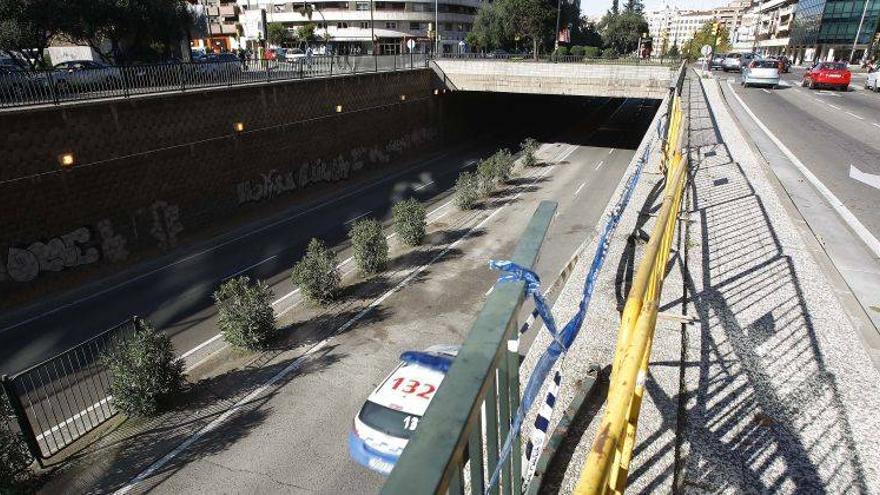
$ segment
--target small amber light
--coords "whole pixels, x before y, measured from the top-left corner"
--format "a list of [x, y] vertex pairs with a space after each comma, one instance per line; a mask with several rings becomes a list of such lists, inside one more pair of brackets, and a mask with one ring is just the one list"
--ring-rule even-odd
[[343, 108], [342, 105], [337, 105], [336, 107], [336, 111], [337, 113], [341, 113]]
[[400, 95], [400, 99], [401, 101], [405, 101], [406, 99], [406, 95]]
[[245, 128], [245, 126], [243, 122], [235, 122], [233, 125], [234, 130], [237, 132], [243, 132]]
[[75, 155], [72, 153], [64, 153], [58, 157], [59, 162], [62, 167], [72, 167], [75, 163]]

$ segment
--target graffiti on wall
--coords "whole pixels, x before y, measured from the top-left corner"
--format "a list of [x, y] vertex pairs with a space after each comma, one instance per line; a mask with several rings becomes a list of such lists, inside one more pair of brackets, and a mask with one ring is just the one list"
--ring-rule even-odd
[[255, 179], [251, 179], [237, 184], [236, 188], [239, 204], [263, 201], [305, 187], [310, 184], [343, 180], [368, 165], [384, 163], [388, 163], [392, 157], [435, 138], [438, 132], [434, 129], [422, 128], [414, 131], [398, 139], [390, 141], [383, 147], [378, 146], [357, 148], [331, 159], [317, 159], [288, 171], [280, 171], [273, 169]]
[[6, 272], [13, 281], [23, 282], [33, 280], [42, 272], [50, 271], [55, 272], [76, 266], [94, 263], [100, 259], [99, 249], [95, 246], [92, 231], [87, 227], [81, 227], [66, 234], [52, 238], [45, 242], [33, 242], [26, 248], [9, 247], [6, 265]]
[[[126, 260], [129, 255], [126, 238], [115, 231], [111, 220], [104, 219], [97, 222], [93, 228], [83, 226], [65, 234], [45, 241], [37, 241], [23, 247], [9, 246], [5, 262], [0, 265], [0, 280], [10, 279], [16, 282], [28, 282], [36, 279], [43, 272], [56, 272], [83, 265], [90, 265], [102, 260], [109, 262], [120, 262]], [[171, 249], [178, 244], [178, 235], [183, 229], [179, 217], [179, 206], [158, 200], [149, 207], [150, 233], [161, 249]]]
[[160, 248], [164, 250], [170, 249], [176, 246], [178, 242], [178, 234], [184, 229], [179, 218], [179, 206], [162, 201], [157, 201], [150, 206], [152, 222], [150, 230], [150, 234], [157, 240]]

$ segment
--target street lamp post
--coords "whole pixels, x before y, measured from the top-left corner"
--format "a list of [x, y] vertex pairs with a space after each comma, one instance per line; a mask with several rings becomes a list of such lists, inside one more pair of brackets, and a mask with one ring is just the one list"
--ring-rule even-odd
[[439, 11], [438, 0], [435, 0], [435, 32], [434, 30], [435, 36], [435, 44], [434, 48], [435, 58], [439, 52], [439, 34], [440, 30], [439, 21]]
[[859, 25], [854, 39], [850, 56], [850, 63], [853, 63], [857, 42], [862, 30], [869, 2], [869, 0], [865, 0], [865, 2]]

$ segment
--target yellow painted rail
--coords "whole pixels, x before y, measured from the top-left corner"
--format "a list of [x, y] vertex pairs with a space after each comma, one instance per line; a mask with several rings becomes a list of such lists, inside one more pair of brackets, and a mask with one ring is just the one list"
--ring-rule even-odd
[[619, 493], [625, 491], [654, 334], [658, 305], [687, 177], [687, 159], [681, 153], [683, 115], [679, 90], [670, 91], [671, 102], [661, 164], [666, 175], [663, 201], [652, 232], [626, 301], [620, 324], [605, 413], [575, 491], [577, 495]]

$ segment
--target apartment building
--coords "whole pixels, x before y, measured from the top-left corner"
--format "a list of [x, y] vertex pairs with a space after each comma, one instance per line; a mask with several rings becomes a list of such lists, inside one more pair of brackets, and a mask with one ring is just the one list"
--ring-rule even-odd
[[436, 3], [432, 2], [406, 0], [402, 1], [366, 0], [341, 1], [337, 0], [309, 0], [307, 9], [306, 2], [285, 0], [238, 0], [241, 13], [244, 39], [250, 44], [262, 42], [267, 24], [278, 23], [293, 31], [309, 23], [316, 24], [316, 37], [327, 40], [338, 51], [370, 53], [374, 37], [379, 53], [407, 53], [407, 42], [412, 39], [415, 43], [414, 52], [433, 51], [435, 33], [439, 35], [438, 49], [444, 52], [456, 52], [472, 27], [481, 0], [443, 0]]
[[240, 9], [234, 0], [189, 0], [193, 6], [197, 21], [197, 27], [192, 34], [191, 49], [196, 51], [215, 52], [230, 51], [238, 49], [241, 32], [241, 25], [239, 21], [239, 15]]

